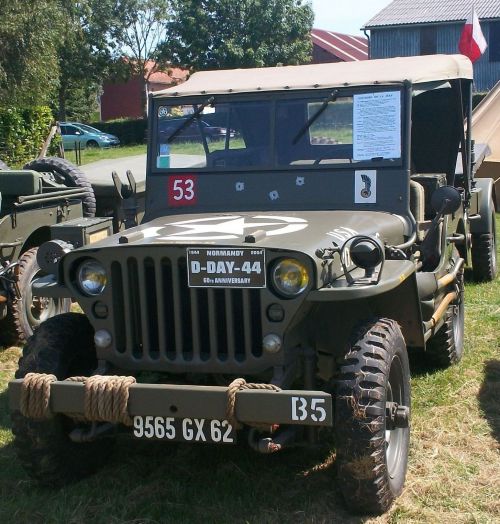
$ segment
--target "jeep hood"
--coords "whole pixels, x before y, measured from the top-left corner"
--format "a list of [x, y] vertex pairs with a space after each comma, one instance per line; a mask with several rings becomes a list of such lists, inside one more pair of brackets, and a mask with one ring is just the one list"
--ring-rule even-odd
[[[333, 243], [340, 246], [351, 237], [357, 235], [377, 235], [382, 242], [392, 245], [403, 244], [409, 226], [404, 218], [390, 213], [370, 211], [302, 211], [300, 212], [250, 212], [215, 214], [190, 214], [161, 217], [91, 245], [87, 249], [116, 247], [125, 249], [129, 246], [155, 246], [162, 245], [254, 247], [283, 251], [293, 251], [308, 254], [317, 266], [319, 275], [321, 262], [315, 255], [316, 249], [332, 247]], [[332, 269], [337, 276], [343, 273], [336, 257], [337, 261]]]

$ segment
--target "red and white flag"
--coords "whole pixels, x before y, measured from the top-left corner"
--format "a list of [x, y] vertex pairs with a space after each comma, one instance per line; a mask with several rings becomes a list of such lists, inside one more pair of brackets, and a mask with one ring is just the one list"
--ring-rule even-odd
[[469, 58], [473, 62], [479, 59], [488, 46], [481, 29], [478, 17], [473, 6], [472, 5], [472, 10], [466, 22], [461, 35], [459, 45], [459, 49], [461, 53]]

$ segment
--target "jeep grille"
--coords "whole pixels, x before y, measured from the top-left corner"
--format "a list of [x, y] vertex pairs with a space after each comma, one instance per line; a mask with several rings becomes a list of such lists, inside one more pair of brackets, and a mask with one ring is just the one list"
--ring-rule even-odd
[[111, 263], [111, 280], [114, 328], [114, 361], [127, 367], [136, 367], [171, 371], [237, 372], [242, 370], [261, 369], [266, 367], [266, 355], [262, 354], [261, 297], [260, 290], [246, 289], [219, 289], [189, 288], [187, 284], [187, 269], [185, 256], [151, 257], [134, 256]]

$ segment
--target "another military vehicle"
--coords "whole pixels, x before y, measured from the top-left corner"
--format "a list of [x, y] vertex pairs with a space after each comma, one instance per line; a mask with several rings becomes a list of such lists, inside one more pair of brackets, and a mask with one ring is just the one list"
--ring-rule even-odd
[[[103, 465], [117, 429], [137, 438], [233, 444], [244, 437], [257, 452], [270, 453], [292, 446], [321, 443], [328, 428], [334, 431], [339, 488], [352, 511], [382, 513], [402, 491], [407, 467], [410, 426], [410, 352], [422, 352], [443, 367], [459, 362], [464, 352], [464, 268], [470, 267], [479, 280], [492, 280], [496, 271], [492, 180], [474, 180], [474, 158], [470, 126], [472, 82], [472, 65], [464, 56], [429, 56], [360, 62], [196, 73], [186, 83], [154, 95], [150, 101], [146, 215], [142, 224], [88, 247], [72, 250], [56, 242], [45, 245], [40, 264], [49, 275], [34, 282], [34, 294], [61, 300], [74, 296], [86, 315], [68, 314], [46, 320], [26, 345], [10, 395], [16, 448], [28, 473], [44, 484], [57, 484], [81, 477]], [[218, 140], [204, 135], [204, 122], [233, 131]], [[193, 123], [199, 123], [200, 140], [185, 142], [182, 130]], [[180, 123], [168, 136], [160, 131], [169, 119]]]
[[50, 317], [70, 310], [71, 300], [67, 298], [32, 297], [31, 284], [34, 278], [42, 274], [36, 260], [37, 249], [43, 243], [51, 239], [51, 226], [84, 216], [95, 216], [95, 199], [93, 191], [82, 172], [68, 162], [58, 158], [41, 158], [27, 164], [23, 170], [10, 169], [5, 163], [0, 162], [0, 341], [3, 345], [25, 342], [41, 322]]

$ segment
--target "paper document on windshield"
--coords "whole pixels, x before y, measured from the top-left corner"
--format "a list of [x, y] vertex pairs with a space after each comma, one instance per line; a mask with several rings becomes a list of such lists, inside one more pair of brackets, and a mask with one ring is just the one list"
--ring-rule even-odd
[[399, 91], [390, 91], [355, 95], [353, 107], [353, 154], [354, 160], [368, 160], [375, 159], [400, 158], [401, 154], [401, 99]]

